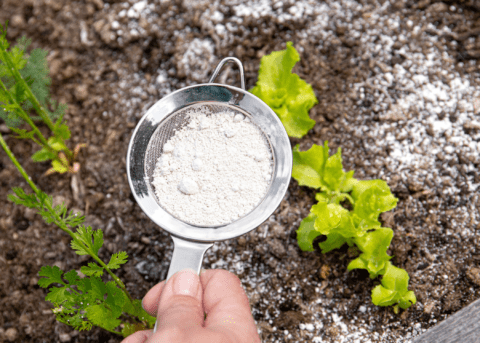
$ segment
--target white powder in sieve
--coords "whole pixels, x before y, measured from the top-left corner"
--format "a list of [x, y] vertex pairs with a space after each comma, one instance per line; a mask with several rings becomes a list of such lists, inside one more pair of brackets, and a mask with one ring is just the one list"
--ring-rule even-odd
[[163, 153], [156, 163], [153, 183], [156, 194], [162, 207], [180, 220], [197, 225], [217, 225], [229, 223], [252, 211], [266, 194], [272, 175], [273, 161], [269, 145], [261, 130], [241, 113], [225, 112], [211, 114], [207, 109], [201, 108], [200, 113], [193, 113], [189, 115], [190, 122], [171, 137], [163, 147]]

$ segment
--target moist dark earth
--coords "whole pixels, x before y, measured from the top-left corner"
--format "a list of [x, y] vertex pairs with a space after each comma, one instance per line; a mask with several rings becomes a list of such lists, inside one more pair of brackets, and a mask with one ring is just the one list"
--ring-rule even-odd
[[[406, 342], [480, 297], [480, 199], [478, 195], [480, 156], [480, 68], [480, 7], [477, 1], [376, 1], [372, 0], [304, 1], [140, 1], [0, 0], [0, 23], [9, 20], [8, 40], [14, 41], [24, 35], [32, 39], [32, 48], [48, 49], [53, 98], [68, 105], [66, 118], [73, 134], [69, 144], [87, 143], [80, 156], [81, 170], [77, 177], [66, 175], [43, 176], [49, 163], [33, 163], [29, 157], [38, 149], [33, 143], [14, 139], [5, 124], [0, 129], [16, 156], [40, 188], [54, 197], [54, 201], [84, 214], [89, 225], [104, 231], [105, 243], [101, 256], [124, 250], [131, 256], [128, 263], [117, 272], [133, 296], [141, 299], [152, 286], [165, 278], [172, 252], [172, 240], [143, 214], [129, 190], [125, 167], [126, 149], [136, 123], [151, 105], [170, 92], [192, 84], [206, 82], [217, 62], [225, 56], [236, 56], [245, 65], [247, 88], [254, 87], [262, 55], [285, 48], [285, 42], [292, 40], [302, 59], [293, 70], [312, 85], [319, 102], [309, 113], [318, 124], [302, 139], [290, 139], [303, 150], [328, 140], [333, 153], [341, 146], [346, 170], [355, 170], [357, 179], [385, 179], [399, 200], [397, 208], [381, 217], [384, 226], [393, 228], [395, 234], [389, 251], [393, 264], [409, 271], [411, 288], [418, 298], [417, 304], [395, 315], [392, 309], [373, 306], [369, 292], [380, 282], [359, 271], [348, 272], [346, 268], [353, 255], [346, 247], [324, 255], [319, 252], [301, 252], [296, 242], [296, 230], [313, 205], [315, 192], [292, 181], [283, 203], [266, 223], [239, 239], [219, 243], [207, 253], [203, 267], [229, 269], [242, 280], [263, 342]], [[55, 321], [45, 290], [37, 286], [39, 269], [44, 265], [55, 265], [65, 270], [78, 269], [90, 259], [75, 254], [69, 246], [69, 237], [55, 226], [45, 224], [35, 212], [12, 204], [6, 199], [13, 186], [28, 187], [4, 152], [0, 154], [0, 342], [121, 342], [121, 338], [97, 328], [83, 333]], [[227, 66], [218, 81], [230, 84], [239, 84], [236, 68]], [[415, 110], [416, 98], [431, 105]], [[444, 93], [441, 87], [447, 84], [457, 85]], [[408, 88], [410, 79], [424, 82]]]

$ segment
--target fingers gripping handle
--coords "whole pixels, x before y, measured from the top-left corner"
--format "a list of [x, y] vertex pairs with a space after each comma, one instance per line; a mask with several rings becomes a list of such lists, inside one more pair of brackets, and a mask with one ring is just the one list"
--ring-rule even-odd
[[[174, 243], [174, 249], [166, 281], [168, 281], [173, 275], [179, 271], [186, 269], [190, 269], [195, 270], [199, 274], [200, 272], [205, 252], [214, 244], [212, 243], [201, 243], [188, 241], [172, 236], [171, 237]], [[152, 332], [157, 332], [157, 321], [154, 328]]]

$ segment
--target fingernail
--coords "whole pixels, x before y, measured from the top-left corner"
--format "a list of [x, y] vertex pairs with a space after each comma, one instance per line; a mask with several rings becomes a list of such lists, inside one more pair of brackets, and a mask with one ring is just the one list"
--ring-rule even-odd
[[197, 295], [200, 283], [198, 274], [192, 270], [183, 270], [174, 275], [173, 285], [172, 286], [174, 294], [181, 295], [187, 295], [195, 297]]

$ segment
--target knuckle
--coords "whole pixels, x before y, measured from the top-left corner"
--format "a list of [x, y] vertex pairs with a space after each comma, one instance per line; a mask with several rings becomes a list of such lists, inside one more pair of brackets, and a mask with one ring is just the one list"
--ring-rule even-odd
[[196, 299], [192, 297], [188, 296], [175, 296], [166, 303], [160, 305], [159, 312], [159, 320], [163, 321], [164, 326], [175, 326], [177, 322], [181, 322], [187, 317], [192, 319], [197, 318], [202, 318], [203, 314], [203, 308], [201, 303]]
[[172, 298], [168, 307], [172, 309], [185, 311], [186, 307], [190, 310], [194, 310], [201, 309], [201, 304], [199, 300], [193, 297], [189, 296], [181, 295], [179, 295]]
[[221, 279], [221, 282], [231, 284], [240, 285], [241, 283], [240, 279], [234, 274], [226, 270], [218, 270], [215, 276], [215, 279]]
[[185, 337], [185, 330], [180, 327], [176, 325], [172, 325], [159, 331], [159, 334], [156, 336], [160, 336], [162, 338], [162, 342], [170, 343], [170, 342], [174, 343], [175, 342], [180, 342], [184, 341]]

